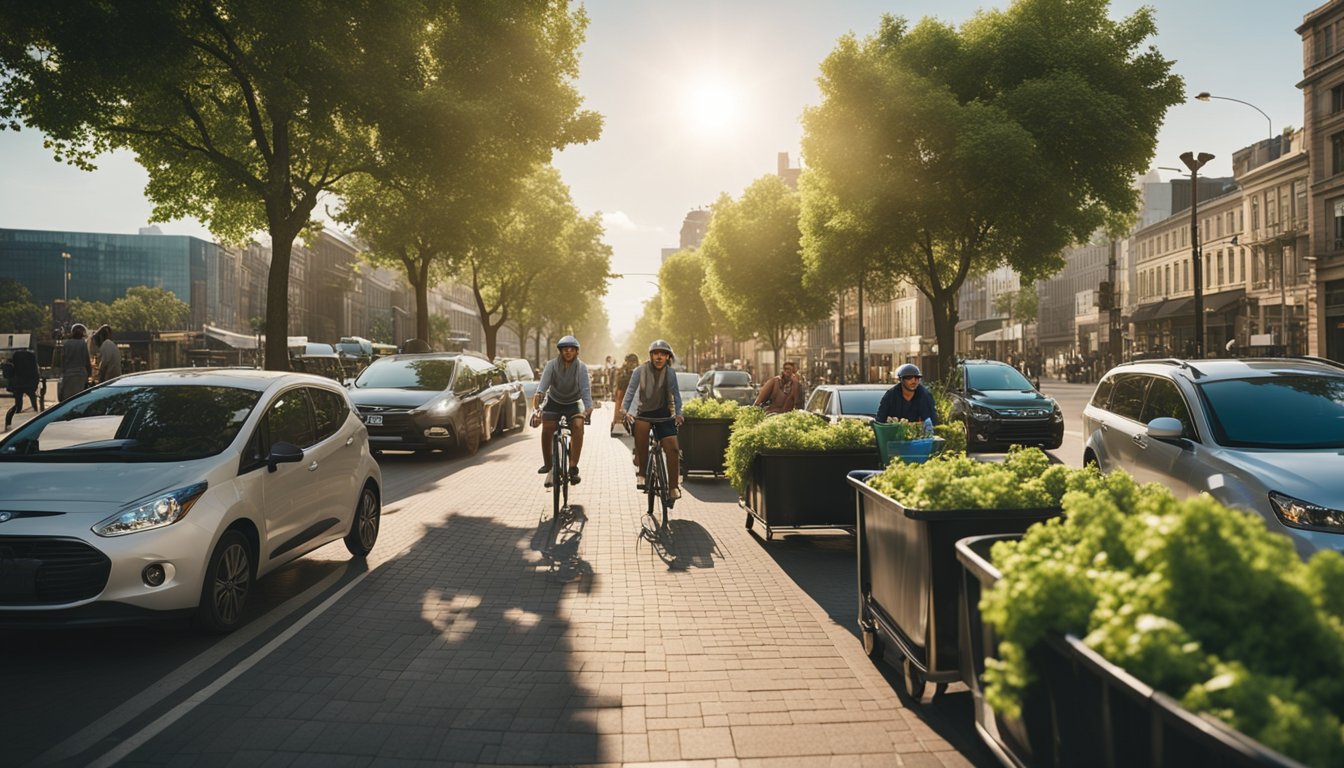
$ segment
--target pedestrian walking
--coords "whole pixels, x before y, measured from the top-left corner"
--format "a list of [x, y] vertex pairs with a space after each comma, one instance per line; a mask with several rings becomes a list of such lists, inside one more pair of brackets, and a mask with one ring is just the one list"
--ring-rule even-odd
[[71, 327], [70, 336], [63, 341], [61, 347], [61, 378], [59, 388], [59, 401], [64, 402], [86, 388], [93, 373], [90, 352], [87, 341], [87, 329], [83, 324], [77, 323]]
[[112, 338], [112, 330], [108, 324], [103, 324], [96, 333], [94, 348], [97, 359], [97, 381], [101, 383], [121, 375], [121, 352]]
[[23, 411], [23, 398], [27, 396], [34, 411], [39, 411], [37, 397], [40, 375], [36, 356], [32, 350], [24, 348], [16, 350], [4, 365], [8, 391], [13, 393], [15, 403], [6, 413], [4, 426], [7, 431], [11, 426], [14, 415]]

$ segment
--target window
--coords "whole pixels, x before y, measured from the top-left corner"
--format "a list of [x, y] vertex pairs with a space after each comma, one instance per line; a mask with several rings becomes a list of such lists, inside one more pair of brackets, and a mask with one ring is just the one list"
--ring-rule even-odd
[[1220, 250], [1217, 254], [1216, 264], [1217, 262], [1217, 285], [1221, 287], [1225, 284], [1224, 263], [1224, 253]]
[[316, 426], [317, 440], [321, 441], [337, 433], [348, 417], [349, 411], [345, 401], [339, 394], [323, 389], [311, 388], [309, 394], [313, 403]]
[[478, 390], [478, 374], [467, 365], [460, 365], [453, 386], [453, 390], [454, 394], [460, 397], [472, 394]]
[[1293, 217], [1296, 228], [1305, 228], [1307, 223], [1306, 184], [1305, 180], [1295, 180], [1293, 183]]
[[1141, 412], [1144, 395], [1148, 382], [1148, 377], [1134, 374], [1117, 376], [1111, 395], [1110, 411], [1119, 416], [1135, 420], [1139, 419]]
[[1174, 382], [1163, 378], [1153, 378], [1149, 389], [1140, 420], [1143, 424], [1148, 424], [1154, 419], [1164, 417], [1175, 418], [1181, 422], [1183, 428], [1182, 437], [1195, 440], [1193, 423], [1184, 400]]
[[1090, 404], [1103, 409], [1107, 408], [1110, 395], [1115, 383], [1115, 377], [1108, 377], [1098, 384], [1097, 389]]
[[271, 448], [278, 442], [288, 442], [301, 449], [311, 446], [316, 441], [307, 398], [304, 388], [296, 388], [280, 395], [266, 414], [262, 429], [263, 437], [261, 457], [269, 455]]
[[1330, 88], [1330, 106], [1329, 110], [1331, 114], [1337, 113], [1344, 109], [1344, 84]]
[[1334, 240], [1333, 245], [1334, 250], [1344, 250], [1344, 199], [1338, 199], [1328, 203], [1333, 221]]
[[1252, 197], [1250, 202], [1251, 212], [1251, 228], [1253, 232], [1259, 230], [1259, 201], [1257, 197]]
[[1337, 174], [1344, 170], [1344, 132], [1334, 133], [1330, 138], [1331, 152], [1330, 160], [1331, 164], [1331, 174]]
[[1204, 281], [1204, 287], [1208, 288], [1212, 286], [1212, 274], [1211, 261], [1212, 257], [1209, 255], [1201, 255]]

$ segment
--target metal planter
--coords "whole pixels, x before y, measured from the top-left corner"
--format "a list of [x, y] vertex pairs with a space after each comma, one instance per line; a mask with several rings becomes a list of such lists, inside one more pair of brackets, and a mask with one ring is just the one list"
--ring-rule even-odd
[[753, 459], [747, 491], [741, 503], [747, 508], [746, 527], [750, 530], [757, 519], [765, 526], [767, 540], [772, 539], [775, 528], [853, 528], [855, 521], [852, 512], [852, 493], [846, 483], [846, 475], [854, 470], [874, 470], [880, 463], [875, 447], [826, 451], [795, 451], [773, 450], [759, 454]]
[[866, 653], [873, 658], [881, 658], [888, 643], [901, 653], [904, 689], [915, 701], [921, 700], [927, 682], [937, 683], [935, 695], [944, 692], [947, 683], [961, 679], [957, 614], [961, 574], [955, 544], [964, 537], [995, 533], [1021, 533], [1034, 523], [1060, 515], [1060, 508], [926, 510], [910, 509], [866, 484], [871, 473], [853, 472], [847, 480], [856, 490], [857, 567], [860, 627]]
[[678, 440], [681, 451], [681, 471], [683, 475], [695, 472], [707, 473], [716, 476], [720, 476], [726, 473], [725, 457], [733, 419], [729, 418], [686, 418], [678, 429]]

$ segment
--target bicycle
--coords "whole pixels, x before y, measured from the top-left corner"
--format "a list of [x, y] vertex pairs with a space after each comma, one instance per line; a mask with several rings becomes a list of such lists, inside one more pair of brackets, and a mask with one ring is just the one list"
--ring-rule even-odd
[[552, 437], [551, 466], [551, 473], [553, 504], [553, 512], [548, 542], [548, 547], [554, 546], [561, 528], [561, 520], [568, 517], [569, 509], [568, 495], [570, 484], [569, 452], [572, 436], [568, 417], [562, 415], [559, 419], [557, 427]]
[[[653, 418], [630, 415], [631, 419], [648, 422], [651, 426], [648, 435], [648, 452], [644, 468], [645, 484], [645, 491], [647, 498], [647, 516], [653, 521], [656, 532], [668, 532], [668, 513], [675, 503], [669, 482], [665, 456], [661, 441], [657, 438], [652, 425], [669, 421], [673, 421], [675, 417], [657, 417]], [[656, 505], [661, 513], [661, 524], [655, 512]]]

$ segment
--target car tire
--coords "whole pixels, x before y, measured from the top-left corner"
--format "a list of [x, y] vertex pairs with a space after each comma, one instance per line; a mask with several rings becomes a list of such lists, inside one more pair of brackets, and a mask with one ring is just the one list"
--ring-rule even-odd
[[458, 446], [462, 453], [468, 456], [475, 455], [479, 449], [481, 440], [481, 434], [480, 430], [468, 426], [459, 432], [459, 437]]
[[381, 506], [376, 490], [371, 484], [365, 486], [360, 495], [350, 529], [344, 538], [345, 545], [353, 557], [361, 559], [369, 554], [377, 540], [380, 528]]
[[201, 592], [201, 598], [195, 616], [196, 625], [204, 631], [217, 634], [229, 633], [240, 626], [255, 576], [255, 567], [248, 539], [237, 530], [229, 530], [222, 535], [208, 561]]

